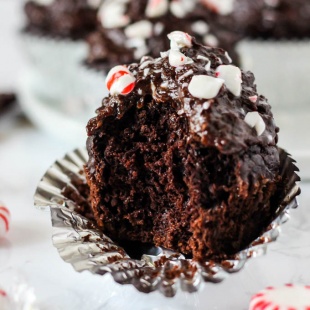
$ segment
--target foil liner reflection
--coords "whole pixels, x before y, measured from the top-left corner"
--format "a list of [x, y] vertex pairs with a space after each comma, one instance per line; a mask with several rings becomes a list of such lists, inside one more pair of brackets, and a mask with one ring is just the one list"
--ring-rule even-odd
[[[87, 153], [85, 149], [77, 149], [54, 163], [45, 174], [39, 184], [35, 194], [35, 206], [39, 208], [50, 207], [53, 230], [53, 242], [63, 260], [71, 264], [77, 272], [87, 270], [95, 274], [103, 275], [107, 273], [111, 274], [116, 282], [123, 284], [131, 284], [140, 291], [147, 293], [157, 290], [167, 297], [173, 297], [179, 289], [188, 292], [196, 292], [203, 282], [221, 282], [231, 273], [239, 271], [250, 258], [265, 254], [268, 244], [276, 240], [279, 235], [281, 225], [289, 219], [289, 210], [298, 206], [296, 196], [301, 192], [296, 182], [300, 180], [296, 174], [297, 168], [294, 164], [294, 160], [284, 151], [280, 149], [281, 173], [285, 184], [279, 193], [279, 205], [274, 220], [262, 235], [258, 238], [246, 249], [238, 253], [228, 260], [216, 261], [207, 261], [202, 264], [186, 258], [181, 254], [164, 249], [137, 243], [128, 245], [123, 243], [121, 247], [95, 227], [92, 221], [81, 215], [77, 211], [87, 208], [87, 194], [82, 195], [83, 188], [87, 187], [85, 177], [83, 173], [83, 166], [87, 160]], [[64, 188], [70, 189], [70, 200], [63, 193]], [[129, 249], [136, 249], [132, 254]]]

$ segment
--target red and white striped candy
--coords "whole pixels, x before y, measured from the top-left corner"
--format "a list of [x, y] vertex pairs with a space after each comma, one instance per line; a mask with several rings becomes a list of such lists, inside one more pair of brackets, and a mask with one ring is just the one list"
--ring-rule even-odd
[[183, 47], [192, 47], [192, 37], [188, 34], [184, 32], [180, 31], [174, 31], [169, 34], [168, 33], [168, 37], [171, 42], [171, 49], [177, 50]]
[[167, 13], [167, 12], [169, 8], [169, 4], [168, 0], [148, 0], [148, 3], [146, 9], [146, 16], [150, 18], [154, 18], [162, 16]]
[[109, 71], [109, 72], [106, 79], [106, 85], [112, 96], [113, 95], [126, 95], [132, 92], [135, 86], [136, 82], [136, 80], [132, 73], [129, 71], [127, 67], [123, 66], [117, 66], [113, 68]]
[[10, 228], [10, 213], [8, 209], [8, 208], [1, 204], [0, 205], [0, 238], [6, 235], [8, 232]]
[[310, 286], [296, 286], [289, 284], [282, 287], [269, 287], [253, 296], [250, 303], [249, 310], [310, 310]]

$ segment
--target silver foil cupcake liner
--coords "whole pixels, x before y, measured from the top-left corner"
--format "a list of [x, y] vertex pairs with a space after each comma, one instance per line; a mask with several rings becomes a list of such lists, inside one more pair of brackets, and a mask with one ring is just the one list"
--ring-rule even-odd
[[[140, 292], [149, 293], [157, 290], [167, 297], [173, 297], [178, 290], [189, 292], [196, 292], [201, 288], [204, 282], [221, 282], [230, 274], [241, 270], [249, 259], [265, 254], [269, 243], [273, 242], [278, 238], [281, 225], [289, 219], [290, 209], [298, 206], [296, 197], [300, 192], [298, 184], [299, 178], [296, 173], [299, 169], [294, 165], [295, 161], [284, 151], [280, 149], [281, 169], [281, 174], [284, 181], [284, 188], [279, 195], [279, 203], [274, 219], [263, 234], [249, 245], [247, 249], [241, 251], [229, 259], [218, 261], [211, 260], [200, 263], [186, 258], [181, 254], [166, 249], [149, 246], [137, 243], [128, 247], [124, 244], [120, 246], [96, 228], [92, 221], [78, 213], [80, 209], [85, 213], [88, 203], [87, 187], [83, 167], [89, 156], [84, 148], [67, 153], [64, 158], [57, 160], [47, 171], [38, 185], [34, 199], [36, 207], [42, 209], [50, 207], [53, 230], [53, 243], [62, 259], [73, 266], [76, 271], [81, 272], [87, 270], [94, 274], [101, 275], [110, 273], [116, 282], [122, 284], [130, 284], [137, 288]], [[135, 249], [135, 254], [125, 250], [131, 247]], [[64, 189], [67, 189], [70, 195], [65, 194]]]

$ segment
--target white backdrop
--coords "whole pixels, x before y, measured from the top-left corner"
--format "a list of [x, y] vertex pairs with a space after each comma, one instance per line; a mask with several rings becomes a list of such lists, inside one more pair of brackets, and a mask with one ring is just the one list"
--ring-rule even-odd
[[20, 52], [19, 42], [18, 38], [18, 34], [23, 24], [23, 12], [22, 14], [23, 0], [0, 0], [0, 91], [9, 91], [14, 90], [18, 77], [19, 72], [22, 65], [22, 58]]

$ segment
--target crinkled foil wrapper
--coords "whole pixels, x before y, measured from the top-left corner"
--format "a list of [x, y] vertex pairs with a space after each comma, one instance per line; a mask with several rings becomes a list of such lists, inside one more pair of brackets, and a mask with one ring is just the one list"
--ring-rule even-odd
[[219, 261], [206, 261], [201, 263], [185, 258], [182, 254], [159, 248], [152, 247], [148, 248], [140, 244], [142, 253], [140, 260], [130, 257], [125, 250], [95, 227], [91, 221], [75, 212], [78, 207], [74, 201], [67, 198], [63, 195], [63, 188], [69, 185], [78, 195], [80, 190], [72, 182], [73, 178], [85, 183], [85, 177], [82, 166], [86, 163], [88, 156], [85, 149], [78, 149], [67, 154], [61, 159], [56, 161], [48, 170], [40, 182], [35, 194], [35, 206], [41, 209], [50, 207], [53, 230], [53, 243], [64, 261], [71, 264], [77, 272], [87, 270], [94, 274], [103, 275], [110, 272], [116, 282], [122, 284], [131, 284], [140, 291], [146, 293], [158, 290], [164, 295], [168, 297], [174, 296], [178, 290], [189, 292], [197, 292], [204, 282], [220, 282], [232, 273], [239, 271], [243, 268], [248, 259], [265, 254], [269, 243], [273, 242], [278, 238], [281, 225], [289, 219], [289, 210], [298, 206], [296, 196], [301, 192], [298, 184], [299, 178], [296, 173], [299, 169], [294, 165], [295, 161], [284, 151], [280, 149], [281, 173], [284, 180], [286, 189], [277, 209], [275, 219], [261, 236], [251, 243], [248, 248], [237, 253], [231, 259]]

